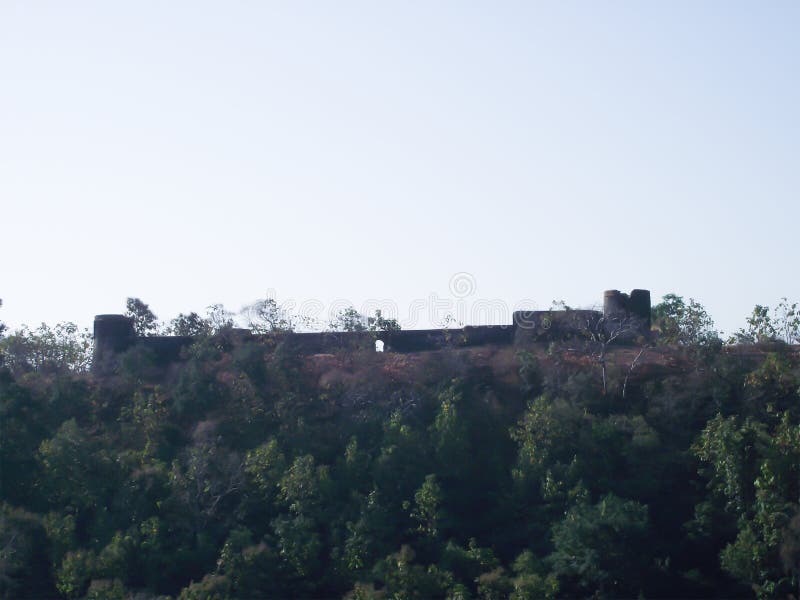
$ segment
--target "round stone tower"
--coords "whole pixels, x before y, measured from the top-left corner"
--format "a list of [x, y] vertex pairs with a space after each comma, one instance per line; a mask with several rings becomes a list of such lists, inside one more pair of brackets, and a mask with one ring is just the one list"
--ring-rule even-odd
[[603, 312], [603, 316], [607, 318], [618, 317], [624, 317], [628, 310], [628, 296], [617, 290], [606, 290], [604, 293]]
[[135, 332], [132, 318], [123, 315], [113, 314], [95, 315], [94, 324], [94, 333], [93, 370], [101, 371], [107, 368], [117, 354], [129, 348], [135, 341]]
[[603, 315], [608, 323], [613, 323], [617, 328], [622, 327], [626, 330], [626, 336], [631, 338], [637, 335], [649, 335], [651, 323], [651, 300], [649, 290], [635, 289], [629, 295], [616, 290], [608, 290], [604, 292]]
[[649, 331], [651, 324], [651, 298], [649, 290], [639, 289], [633, 289], [629, 297], [628, 306], [629, 312], [642, 320], [645, 331]]

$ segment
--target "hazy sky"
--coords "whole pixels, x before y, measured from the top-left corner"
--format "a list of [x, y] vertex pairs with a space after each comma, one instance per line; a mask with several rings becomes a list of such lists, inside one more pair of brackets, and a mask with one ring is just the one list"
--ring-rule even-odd
[[[798, 225], [800, 221], [800, 2], [371, 2], [0, 1], [0, 6], [0, 279], [1, 319], [12, 325], [70, 320], [89, 326], [95, 313], [122, 312], [126, 296], [140, 296], [163, 318], [219, 302], [234, 310], [270, 291], [280, 300], [316, 300], [323, 315], [338, 298], [362, 308], [368, 300], [393, 300], [405, 325], [425, 326], [431, 318], [409, 319], [422, 305], [450, 301], [454, 313], [471, 303], [462, 320], [499, 322], [498, 304], [511, 308], [526, 300], [546, 309], [554, 298], [577, 306], [600, 302], [604, 288], [650, 288], [656, 298], [670, 291], [702, 301], [723, 330], [738, 328], [755, 303], [774, 305], [783, 295], [800, 301]], [[490, 307], [482, 316], [474, 303]]]

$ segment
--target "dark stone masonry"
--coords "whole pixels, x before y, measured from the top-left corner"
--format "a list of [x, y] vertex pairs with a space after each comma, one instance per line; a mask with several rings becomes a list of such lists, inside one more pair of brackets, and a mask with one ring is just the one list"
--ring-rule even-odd
[[[362, 332], [278, 332], [262, 335], [252, 335], [249, 330], [234, 329], [233, 334], [241, 340], [267, 343], [274, 347], [281, 343], [287, 351], [301, 355], [374, 350], [378, 341], [383, 342], [383, 351], [388, 352], [408, 353], [443, 349], [495, 345], [506, 346], [558, 341], [602, 335], [615, 337], [621, 341], [631, 340], [650, 333], [651, 303], [649, 290], [634, 289], [629, 295], [614, 289], [604, 292], [603, 311], [577, 310], [518, 311], [513, 314], [513, 322], [508, 325], [468, 326], [459, 329], [441, 329]], [[181, 350], [193, 343], [194, 338], [175, 336], [136, 336], [132, 319], [124, 315], [105, 314], [96, 316], [94, 322], [94, 371], [103, 372], [112, 367], [119, 355], [133, 348], [141, 348], [151, 352], [157, 365], [166, 365], [180, 358]]]

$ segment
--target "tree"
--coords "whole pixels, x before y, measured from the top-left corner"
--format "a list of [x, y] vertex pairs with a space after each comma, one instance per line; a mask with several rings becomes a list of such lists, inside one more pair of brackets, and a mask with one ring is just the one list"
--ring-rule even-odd
[[254, 333], [261, 334], [276, 332], [283, 332], [294, 331], [296, 318], [289, 313], [287, 309], [281, 305], [273, 298], [267, 298], [261, 299], [243, 308], [241, 312], [246, 319], [249, 327]]
[[212, 324], [195, 312], [191, 312], [188, 314], [180, 314], [171, 320], [167, 330], [169, 334], [177, 336], [202, 337], [212, 334]]
[[278, 484], [286, 468], [286, 459], [280, 451], [278, 444], [274, 438], [248, 452], [244, 464], [244, 470], [249, 488], [256, 492], [259, 502], [270, 504], [274, 502], [279, 490]]
[[367, 319], [367, 327], [369, 331], [382, 332], [399, 331], [401, 328], [397, 320], [392, 318], [384, 318], [380, 309], [376, 309], [375, 315]]
[[318, 517], [323, 506], [330, 483], [329, 467], [325, 465], [317, 465], [313, 456], [309, 454], [296, 457], [279, 482], [279, 492], [280, 498], [291, 511], [296, 514], [314, 517]]
[[282, 514], [271, 522], [276, 537], [280, 555], [293, 571], [298, 579], [303, 579], [309, 584], [317, 580], [322, 563], [323, 542], [318, 530], [318, 524], [312, 519], [302, 514], [294, 516]]
[[74, 418], [64, 422], [53, 437], [42, 442], [39, 448], [38, 457], [43, 470], [42, 488], [47, 492], [48, 501], [55, 506], [70, 506], [78, 510], [89, 511], [102, 504], [102, 499], [105, 489], [114, 483], [109, 480], [110, 466], [105, 456], [93, 452], [93, 442], [85, 430], [79, 427]]
[[427, 568], [414, 562], [416, 555], [413, 549], [407, 545], [403, 545], [397, 553], [388, 556], [376, 566], [376, 571], [384, 581], [389, 597], [398, 600], [419, 600], [444, 597], [447, 590], [453, 585], [452, 576], [449, 572], [440, 570], [432, 565]]
[[434, 539], [439, 535], [439, 526], [442, 516], [440, 507], [442, 502], [442, 490], [434, 474], [428, 474], [422, 486], [414, 493], [414, 507], [410, 515], [418, 524], [416, 531], [429, 538]]
[[226, 310], [222, 304], [213, 304], [207, 307], [207, 315], [206, 319], [210, 325], [213, 332], [218, 333], [224, 330], [235, 327], [234, 316], [230, 311]]
[[40, 517], [19, 508], [14, 508], [4, 502], [0, 504], [0, 598], [43, 598], [55, 596], [54, 582], [51, 577], [46, 536]]
[[149, 336], [156, 335], [159, 327], [158, 320], [156, 316], [151, 310], [148, 305], [138, 298], [128, 297], [126, 301], [126, 316], [133, 318], [135, 335], [140, 336]]
[[43, 323], [36, 330], [31, 330], [24, 326], [12, 334], [0, 340], [0, 348], [4, 357], [4, 364], [17, 373], [32, 371], [38, 371], [50, 373], [82, 372], [88, 371], [91, 363], [92, 335], [85, 329], [81, 331], [74, 323], [63, 322], [51, 327]]
[[451, 540], [447, 543], [443, 550], [439, 566], [453, 573], [458, 580], [474, 582], [481, 574], [493, 571], [500, 566], [500, 562], [494, 553], [492, 549], [480, 547], [475, 538], [470, 538], [466, 548], [456, 544]]
[[545, 474], [546, 470], [556, 462], [568, 462], [574, 453], [575, 444], [583, 422], [582, 414], [561, 398], [552, 399], [545, 394], [529, 401], [526, 411], [519, 420], [516, 427], [510, 431], [510, 436], [518, 445], [517, 463], [513, 472], [515, 478], [519, 480], [532, 479], [536, 481]]
[[771, 429], [765, 424], [748, 418], [741, 422], [737, 416], [725, 417], [719, 415], [709, 422], [693, 449], [703, 464], [700, 472], [708, 478], [708, 486], [713, 495], [723, 500], [726, 513], [735, 520], [738, 531], [736, 538], [723, 549], [720, 555], [721, 566], [738, 580], [750, 585], [758, 598], [788, 597], [800, 582], [796, 566], [785, 560], [792, 536], [791, 520], [800, 509], [800, 426], [787, 411], [776, 416], [779, 422]]
[[616, 597], [632, 597], [640, 593], [648, 560], [648, 554], [645, 544], [648, 525], [648, 514], [647, 507], [634, 501], [624, 500], [609, 493], [595, 505], [581, 503], [569, 510], [563, 520], [553, 527], [553, 542], [556, 549], [548, 558], [556, 575], [572, 584], [580, 591], [597, 591]]
[[254, 544], [251, 532], [245, 528], [237, 528], [232, 531], [221, 550], [217, 563], [217, 567], [213, 575], [206, 575], [201, 582], [194, 583], [184, 589], [179, 597], [180, 600], [220, 598], [276, 598], [292, 596], [291, 592], [282, 585], [279, 568], [280, 562], [273, 549], [263, 543]]
[[557, 578], [552, 574], [545, 574], [543, 562], [537, 559], [530, 550], [525, 550], [515, 560], [512, 567], [516, 575], [512, 581], [514, 589], [508, 600], [526, 600], [551, 599], [556, 597], [559, 587]]
[[775, 322], [776, 334], [784, 340], [787, 344], [800, 343], [800, 309], [797, 302], [791, 303], [791, 305], [785, 296], [779, 303], [776, 309], [776, 317]]
[[738, 330], [731, 338], [730, 342], [749, 344], [781, 340], [788, 344], [800, 342], [800, 309], [797, 302], [791, 304], [785, 296], [780, 301], [776, 307], [775, 314], [771, 314], [769, 306], [756, 305], [751, 314], [746, 320], [747, 327]]
[[234, 315], [225, 309], [222, 304], [214, 304], [207, 307], [205, 318], [194, 311], [187, 314], [181, 313], [171, 321], [165, 332], [170, 335], [194, 337], [205, 337], [219, 333], [235, 326]]
[[201, 531], [206, 528], [211, 521], [222, 515], [227, 515], [229, 511], [225, 509], [226, 502], [236, 497], [244, 486], [244, 466], [239, 454], [222, 446], [220, 437], [215, 437], [212, 431], [195, 432], [195, 443], [185, 450], [181, 460], [173, 461], [170, 479], [177, 496], [193, 517], [196, 530]]
[[506, 573], [504, 567], [497, 567], [496, 569], [482, 574], [476, 579], [478, 596], [482, 600], [504, 600], [508, 598], [513, 591], [513, 583], [510, 577]]
[[354, 307], [348, 307], [338, 312], [330, 324], [332, 331], [357, 332], [362, 332], [367, 330], [366, 319]]
[[82, 597], [87, 590], [96, 567], [96, 555], [91, 551], [77, 550], [68, 552], [64, 558], [56, 574], [58, 591], [64, 596], [70, 599]]
[[769, 306], [756, 305], [753, 310], [750, 316], [746, 319], [747, 327], [737, 331], [731, 339], [731, 342], [749, 344], [773, 341], [776, 336], [776, 330], [773, 324]]
[[662, 297], [662, 302], [653, 307], [652, 316], [655, 327], [660, 331], [659, 342], [666, 344], [674, 344], [695, 346], [706, 344], [718, 339], [718, 335], [714, 327], [713, 321], [703, 306], [690, 297], [688, 305], [682, 297], [671, 293]]
[[21, 507], [41, 494], [38, 468], [37, 470], [36, 452], [43, 439], [51, 434], [47, 417], [54, 413], [52, 405], [44, 398], [16, 382], [9, 371], [0, 369], [0, 466], [0, 498]]
[[[607, 369], [606, 354], [610, 346], [616, 342], [630, 337], [638, 331], [641, 319], [630, 315], [623, 316], [608, 316], [590, 317], [586, 323], [585, 333], [594, 347], [594, 356], [601, 368], [603, 394], [607, 394]], [[631, 367], [631, 371], [635, 367], [635, 363]]]

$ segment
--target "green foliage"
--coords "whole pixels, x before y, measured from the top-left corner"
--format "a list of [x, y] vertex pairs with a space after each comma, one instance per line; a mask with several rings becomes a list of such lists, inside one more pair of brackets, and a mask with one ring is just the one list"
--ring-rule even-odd
[[251, 486], [258, 490], [260, 497], [269, 503], [273, 502], [278, 492], [281, 477], [286, 468], [286, 459], [279, 449], [277, 440], [271, 439], [266, 443], [248, 452], [245, 459], [244, 470]]
[[551, 400], [549, 396], [542, 395], [529, 403], [526, 411], [515, 428], [510, 431], [511, 438], [519, 444], [519, 450], [517, 466], [514, 472], [516, 477], [520, 479], [529, 476], [539, 476], [552, 460], [569, 459], [569, 450], [563, 451], [564, 447], [577, 437], [577, 432], [582, 420], [581, 415], [562, 399]]
[[[233, 530], [224, 544], [218, 558], [215, 574], [206, 576], [201, 582], [184, 589], [181, 597], [208, 597], [220, 592], [226, 597], [257, 597], [261, 598], [284, 597], [289, 591], [282, 585], [279, 558], [271, 548], [264, 543], [254, 544], [252, 534], [248, 529], [240, 528]], [[208, 594], [203, 596], [201, 592]]]
[[0, 338], [0, 350], [5, 366], [18, 374], [34, 371], [52, 373], [86, 372], [91, 365], [92, 349], [92, 335], [86, 330], [79, 330], [74, 323], [64, 322], [51, 327], [43, 323], [36, 330], [31, 330], [24, 326], [5, 338]]
[[520, 446], [520, 467], [530, 469], [540, 469], [545, 463], [550, 448], [553, 444], [553, 436], [556, 425], [553, 416], [553, 408], [547, 397], [541, 396], [528, 404], [528, 409], [516, 428], [511, 431], [511, 436]]
[[170, 321], [167, 331], [169, 335], [182, 336], [193, 336], [200, 337], [210, 335], [213, 331], [212, 324], [201, 316], [194, 312], [186, 314], [182, 313]]
[[509, 596], [509, 600], [530, 600], [549, 599], [556, 598], [559, 590], [559, 584], [557, 578], [553, 575], [542, 576], [534, 573], [532, 574], [520, 574], [512, 580], [513, 590]]
[[540, 391], [542, 384], [542, 376], [540, 367], [536, 358], [530, 351], [522, 350], [516, 353], [517, 360], [519, 361], [519, 375], [522, 382], [522, 388], [524, 393], [534, 393]]
[[796, 407], [800, 398], [800, 369], [788, 352], [773, 352], [766, 355], [763, 361], [744, 378], [744, 389], [746, 400], [751, 407], [763, 407], [763, 410], [784, 410]]
[[791, 302], [785, 297], [777, 304], [775, 322], [776, 335], [786, 343], [791, 344], [800, 343], [800, 307], [797, 302]]
[[43, 519], [43, 523], [51, 550], [51, 556], [53, 564], [59, 564], [69, 549], [73, 548], [77, 545], [76, 530], [76, 520], [73, 514], [63, 514], [53, 511], [46, 514]]
[[[699, 369], [645, 370], [623, 398], [612, 385], [603, 396], [593, 368], [562, 353], [527, 352], [514, 356], [493, 349], [489, 360], [507, 364], [499, 374], [468, 353], [419, 355], [372, 363], [357, 354], [300, 359], [285, 346], [253, 343], [238, 346], [226, 332], [209, 335], [210, 316], [194, 331], [200, 338], [166, 374], [152, 375], [145, 356], [128, 355], [114, 377], [0, 369], [0, 597], [129, 598], [418, 598], [693, 597], [785, 597], [797, 589], [800, 530], [800, 410], [800, 361], [792, 349], [779, 345], [743, 355], [728, 351], [709, 353]], [[677, 319], [684, 345], [699, 339]], [[411, 381], [398, 373], [399, 365], [416, 374]]]
[[151, 379], [159, 370], [156, 368], [157, 360], [156, 354], [153, 349], [140, 345], [135, 345], [120, 355], [118, 372], [123, 378], [136, 385], [140, 385], [144, 382]]
[[440, 507], [442, 500], [442, 492], [434, 474], [426, 475], [424, 483], [414, 494], [414, 506], [410, 515], [418, 524], [417, 531], [422, 534], [431, 538], [436, 538], [439, 532], [438, 528], [441, 517], [441, 511]]
[[325, 465], [316, 465], [314, 457], [310, 455], [305, 455], [296, 458], [278, 483], [280, 499], [288, 506], [289, 510], [298, 515], [316, 515], [324, 502], [329, 486], [329, 468]]
[[273, 298], [267, 298], [258, 300], [244, 308], [242, 312], [247, 321], [249, 327], [253, 333], [260, 334], [275, 332], [282, 332], [293, 331], [296, 327], [298, 318], [290, 313], [288, 309], [281, 305]]
[[748, 342], [752, 343], [761, 342], [768, 342], [774, 340], [777, 332], [772, 322], [772, 318], [770, 315], [770, 310], [768, 306], [755, 305], [752, 313], [747, 319], [747, 328], [740, 331], [739, 338], [741, 342]]
[[699, 459], [710, 466], [710, 472], [704, 471], [709, 477], [709, 488], [715, 493], [726, 500], [726, 508], [738, 514], [749, 511], [753, 505], [755, 493], [753, 485], [757, 471], [757, 459], [769, 442], [767, 433], [763, 424], [747, 419], [742, 425], [736, 416], [726, 417], [717, 414], [707, 425], [693, 449]]
[[318, 574], [321, 564], [321, 552], [323, 548], [322, 540], [317, 530], [317, 524], [310, 518], [302, 514], [293, 517], [289, 516], [281, 516], [275, 519], [272, 524], [281, 558], [288, 563], [296, 577], [312, 581], [313, 576]]
[[562, 521], [553, 527], [554, 552], [548, 558], [556, 575], [564, 578], [578, 589], [583, 591], [600, 590], [613, 596], [628, 596], [638, 594], [644, 581], [643, 576], [648, 557], [646, 538], [648, 526], [648, 508], [634, 501], [627, 501], [610, 494], [593, 505], [582, 503], [570, 509]]
[[157, 334], [159, 327], [158, 319], [146, 303], [138, 298], [129, 297], [126, 301], [126, 311], [125, 315], [133, 319], [134, 331], [137, 336], [148, 336]]
[[98, 506], [103, 489], [110, 482], [103, 479], [103, 475], [108, 473], [109, 464], [106, 457], [99, 453], [93, 452], [92, 444], [84, 429], [80, 428], [74, 418], [64, 422], [53, 437], [42, 442], [38, 452], [42, 470], [42, 484], [48, 495], [48, 503], [55, 506], [71, 506], [78, 510], [90, 510]]
[[401, 328], [397, 320], [392, 318], [385, 318], [379, 308], [375, 312], [374, 316], [368, 317], [367, 322], [367, 327], [368, 331], [381, 332], [399, 331]]
[[352, 332], [361, 332], [367, 330], [367, 319], [362, 315], [353, 307], [348, 307], [338, 312], [331, 321], [330, 326], [331, 330], [335, 331]]
[[219, 575], [207, 575], [199, 582], [193, 582], [181, 591], [178, 600], [228, 600], [231, 596], [231, 585], [228, 577]]
[[0, 480], [3, 499], [19, 505], [32, 500], [37, 494], [36, 488], [39, 464], [36, 459], [36, 452], [42, 440], [50, 435], [47, 414], [49, 407], [44, 398], [27, 388], [16, 383], [10, 373], [0, 366]]
[[93, 552], [83, 550], [69, 551], [64, 558], [57, 572], [56, 578], [58, 591], [68, 599], [83, 597], [96, 569], [96, 557]]
[[167, 401], [161, 389], [146, 392], [137, 390], [133, 396], [131, 405], [122, 407], [120, 411], [120, 422], [130, 427], [125, 427], [125, 432], [133, 438], [138, 438], [141, 449], [142, 460], [156, 455], [159, 446], [163, 445], [166, 432], [168, 413]]
[[470, 539], [466, 548], [454, 543], [452, 540], [448, 542], [442, 553], [440, 564], [444, 569], [451, 572], [462, 581], [473, 582], [484, 572], [492, 571], [500, 566], [500, 562], [491, 549], [478, 547], [476, 539]]
[[0, 598], [45, 597], [53, 594], [54, 590], [45, 532], [41, 519], [33, 513], [2, 503], [0, 507]]
[[477, 582], [477, 587], [478, 597], [482, 600], [504, 600], [509, 597], [514, 588], [511, 578], [506, 575], [505, 569], [499, 567], [478, 577]]
[[516, 575], [512, 580], [513, 590], [508, 600], [527, 600], [556, 598], [559, 588], [559, 582], [555, 575], [546, 573], [544, 565], [531, 551], [525, 550], [515, 560], [512, 566], [513, 570]]
[[799, 581], [796, 567], [780, 562], [782, 546], [789, 536], [791, 519], [800, 509], [800, 426], [788, 411], [775, 416], [776, 423], [772, 426], [747, 419], [742, 422], [736, 417], [715, 417], [703, 432], [694, 450], [709, 472], [709, 489], [725, 501], [725, 510], [736, 519], [738, 532], [735, 540], [721, 551], [721, 566], [739, 580], [750, 585], [757, 596], [763, 598], [782, 597], [795, 589]]
[[420, 600], [444, 597], [448, 589], [453, 585], [452, 574], [442, 571], [433, 565], [426, 567], [415, 562], [416, 552], [409, 546], [404, 544], [397, 553], [388, 556], [376, 566], [376, 571], [383, 582], [389, 597], [398, 600]]
[[220, 304], [215, 304], [208, 307], [205, 318], [194, 312], [186, 314], [182, 313], [172, 319], [166, 329], [166, 334], [177, 336], [188, 336], [201, 338], [222, 333], [234, 327], [235, 323], [233, 318], [233, 314], [228, 311]]
[[218, 437], [214, 437], [213, 422], [200, 423], [195, 432], [194, 443], [183, 452], [180, 458], [173, 461], [170, 473], [170, 483], [176, 498], [194, 517], [194, 527], [199, 531], [224, 514], [227, 505], [234, 503], [243, 486], [243, 462], [239, 454], [223, 446]]
[[751, 314], [746, 320], [747, 327], [736, 332], [731, 339], [732, 342], [749, 344], [779, 341], [791, 344], [800, 342], [800, 310], [797, 302], [790, 303], [784, 296], [779, 302], [774, 313], [770, 312], [770, 306], [756, 305]]
[[660, 333], [659, 338], [660, 342], [666, 344], [677, 344], [693, 346], [707, 344], [716, 340], [718, 336], [715, 330], [713, 321], [703, 306], [693, 299], [686, 303], [682, 297], [674, 294], [667, 294], [662, 298], [662, 302], [653, 307], [652, 312], [653, 323]]
[[345, 538], [342, 560], [348, 571], [360, 577], [364, 575], [367, 570], [373, 567], [374, 557], [385, 555], [394, 537], [395, 528], [392, 514], [380, 497], [376, 490], [372, 490], [359, 504], [359, 512], [357, 520], [346, 522], [347, 537]]
[[129, 597], [122, 582], [118, 579], [109, 580], [107, 579], [99, 579], [91, 581], [85, 597], [86, 600], [125, 600]]

